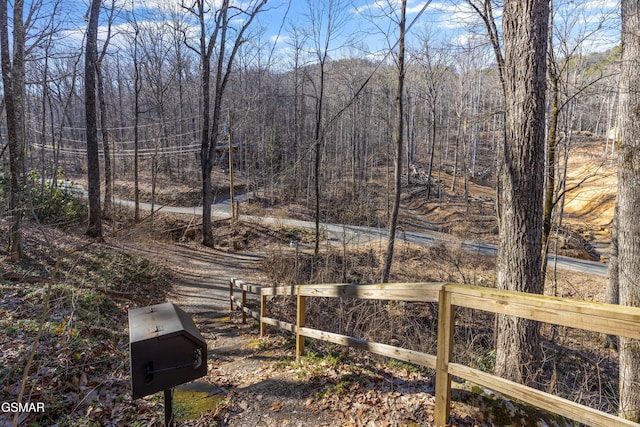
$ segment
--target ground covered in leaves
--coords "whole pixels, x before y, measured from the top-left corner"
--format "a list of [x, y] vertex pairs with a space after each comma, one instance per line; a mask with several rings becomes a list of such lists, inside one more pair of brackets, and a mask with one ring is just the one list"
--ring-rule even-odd
[[[379, 253], [362, 248], [345, 256], [341, 248], [322, 257], [325, 269], [313, 268], [308, 252], [293, 253], [287, 244], [293, 237], [307, 244], [307, 235], [296, 229], [269, 229], [255, 224], [232, 225], [220, 221], [216, 226], [219, 250], [181, 242], [147, 241], [135, 233], [118, 242], [109, 237], [110, 244], [92, 243], [80, 233], [26, 224], [24, 236], [25, 261], [19, 265], [2, 264], [0, 272], [0, 402], [15, 402], [22, 393], [22, 401], [44, 402], [45, 412], [20, 415], [21, 425], [163, 425], [162, 394], [131, 400], [128, 357], [127, 309], [169, 300], [187, 305], [209, 346], [208, 375], [196, 383], [204, 386], [204, 395], [180, 395], [181, 388], [176, 388], [174, 412], [181, 426], [368, 426], [429, 426], [433, 420], [433, 374], [425, 369], [310, 340], [305, 358], [295, 361], [292, 335], [271, 328], [269, 337], [259, 338], [255, 323], [242, 324], [237, 310], [229, 318], [227, 308], [212, 311], [204, 302], [207, 292], [223, 292], [222, 300], [229, 297], [224, 283], [233, 275], [260, 283], [327, 282], [352, 281], [371, 282], [379, 270]], [[434, 319], [428, 308], [387, 305], [373, 316], [370, 307], [344, 305], [330, 306], [322, 300], [317, 307], [309, 305], [309, 321], [320, 322], [318, 328], [328, 328], [327, 315], [353, 327], [367, 323], [372, 332], [360, 331], [361, 337], [419, 350], [429, 348], [426, 342], [414, 343], [417, 336], [426, 341]], [[473, 284], [493, 284], [495, 271], [492, 260], [464, 255], [455, 247], [440, 246], [424, 250], [400, 243], [397, 253], [396, 281], [454, 281]], [[485, 398], [456, 384], [451, 426], [505, 425], [495, 419], [495, 395]], [[600, 399], [607, 390], [592, 388], [615, 367], [608, 367], [611, 356], [602, 350], [592, 353], [598, 342], [589, 340], [588, 351], [570, 353], [572, 366], [596, 366], [598, 373], [577, 372], [573, 383], [584, 382], [575, 392], [584, 394], [586, 390]], [[558, 293], [583, 299], [602, 300], [603, 280], [572, 273], [558, 276]], [[468, 325], [494, 323], [462, 315], [460, 333], [481, 342], [477, 330], [466, 329]], [[482, 369], [492, 370], [492, 353], [479, 353], [471, 345], [468, 356]], [[551, 342], [571, 345], [584, 339], [559, 332]], [[291, 313], [285, 300], [280, 309], [274, 303], [271, 314], [285, 321]], [[176, 218], [164, 218], [155, 227], [182, 230]], [[515, 418], [533, 419], [526, 409], [516, 408]], [[0, 242], [5, 248], [7, 223], [0, 223]], [[0, 413], [0, 426], [10, 422], [11, 414]], [[241, 251], [234, 248], [239, 235], [242, 239]], [[171, 239], [182, 240], [186, 234], [181, 231]], [[505, 409], [514, 407], [509, 401], [503, 400]], [[572, 382], [560, 376], [557, 383]], [[582, 363], [599, 356], [595, 363]]]
[[[240, 316], [237, 312], [232, 317], [219, 320], [215, 325], [204, 325], [203, 330], [236, 331], [235, 339], [218, 337], [210, 343], [210, 362], [209, 375], [204, 381], [216, 385], [210, 393], [217, 398], [215, 407], [193, 420], [181, 420], [179, 425], [192, 426], [227, 425], [232, 426], [283, 426], [287, 427], [310, 426], [432, 426], [434, 405], [432, 372], [412, 365], [379, 358], [366, 353], [329, 344], [310, 342], [305, 356], [297, 360], [292, 356], [294, 341], [291, 337], [273, 330], [271, 335], [258, 339], [256, 325], [240, 323]], [[478, 422], [476, 410], [467, 405], [453, 408], [451, 425], [459, 426], [493, 425]], [[180, 402], [175, 402], [179, 412], [183, 413]]]
[[[162, 425], [164, 413], [161, 393], [136, 400], [131, 399], [128, 359], [127, 309], [166, 301], [174, 279], [168, 270], [146, 259], [100, 243], [92, 243], [79, 233], [29, 224], [24, 227], [24, 261], [19, 265], [3, 264], [0, 281], [0, 402], [41, 402], [45, 411], [20, 414], [17, 420], [20, 425], [56, 425], [60, 426], [95, 425]], [[336, 426], [341, 425], [430, 425], [433, 414], [432, 380], [430, 373], [408, 365], [388, 363], [347, 349], [310, 344], [308, 354], [299, 361], [294, 360], [292, 337], [277, 333], [260, 340], [255, 324], [243, 325], [237, 311], [232, 317], [212, 318], [209, 312], [193, 316], [209, 344], [209, 375], [201, 380], [210, 386], [208, 393], [215, 397], [213, 405], [195, 414], [182, 404], [176, 391], [174, 410], [179, 425], [287, 426], [312, 425]], [[454, 412], [457, 425], [475, 425], [472, 416]], [[0, 425], [12, 425], [13, 413], [3, 412], [0, 416]], [[1, 234], [5, 244], [7, 224], [3, 222]]]
[[[40, 402], [46, 410], [18, 415], [18, 425], [51, 425], [66, 426], [89, 425], [161, 425], [163, 421], [163, 402], [160, 394], [137, 400], [131, 399], [128, 359], [127, 309], [166, 301], [172, 278], [167, 270], [143, 258], [90, 241], [80, 234], [28, 224], [23, 229], [25, 260], [19, 265], [3, 264], [0, 282], [0, 402]], [[202, 380], [213, 386], [215, 405], [193, 416], [176, 398], [174, 409], [179, 425], [297, 426], [302, 425], [430, 425], [433, 405], [431, 375], [408, 365], [386, 365], [372, 359], [354, 358], [349, 350], [323, 346], [310, 349], [309, 354], [297, 362], [293, 356], [291, 337], [278, 334], [260, 340], [254, 324], [243, 325], [237, 312], [230, 318], [213, 319], [207, 313], [194, 316], [209, 345], [209, 375]], [[1, 413], [0, 425], [11, 425], [13, 413]], [[6, 238], [7, 223], [2, 223], [2, 238]], [[459, 416], [460, 425], [474, 425]]]
[[[0, 275], [0, 402], [16, 402], [21, 394], [23, 402], [39, 402], [44, 404], [44, 411], [21, 414], [18, 420], [21, 425], [129, 425], [154, 423], [158, 418], [158, 407], [144, 401], [133, 401], [129, 393], [127, 308], [163, 301], [170, 282], [168, 273], [145, 259], [90, 243], [82, 236], [52, 228], [27, 224], [24, 228], [24, 261], [19, 265], [3, 264]], [[13, 414], [1, 411], [0, 425], [11, 425]], [[1, 223], [2, 248], [6, 246], [7, 223]]]

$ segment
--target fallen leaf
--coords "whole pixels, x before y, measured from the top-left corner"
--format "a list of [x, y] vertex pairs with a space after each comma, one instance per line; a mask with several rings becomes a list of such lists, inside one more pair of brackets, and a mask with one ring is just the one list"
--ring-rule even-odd
[[87, 376], [85, 372], [82, 372], [80, 376], [79, 382], [79, 386], [86, 386], [88, 382], [88, 380]]
[[273, 402], [271, 406], [271, 411], [276, 412], [278, 412], [282, 410], [284, 406], [284, 404], [280, 402]]

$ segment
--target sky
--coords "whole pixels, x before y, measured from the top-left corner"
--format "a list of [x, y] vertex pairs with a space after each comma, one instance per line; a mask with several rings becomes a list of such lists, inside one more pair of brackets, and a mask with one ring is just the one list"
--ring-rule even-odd
[[[407, 24], [413, 24], [408, 33], [408, 46], [415, 48], [420, 47], [426, 37], [432, 46], [450, 49], [468, 49], [480, 46], [489, 52], [485, 28], [474, 10], [464, 0], [437, 0], [431, 1], [407, 0]], [[556, 0], [554, 4], [554, 24], [557, 41], [556, 48], [569, 52], [579, 43], [583, 53], [606, 50], [620, 43], [619, 12], [619, 0], [590, 0], [586, 1]], [[352, 0], [344, 2], [342, 12], [348, 17], [346, 27], [336, 38], [333, 46], [338, 47], [351, 35], [363, 33], [364, 37], [358, 38], [356, 45], [358, 49], [342, 47], [341, 54], [348, 56], [357, 51], [361, 56], [380, 57], [397, 39], [397, 12], [400, 6], [400, 0]], [[271, 11], [262, 18], [268, 25], [270, 41], [276, 42], [277, 49], [285, 55], [291, 48], [291, 22], [301, 26], [309, 21], [309, 2], [305, 0], [292, 1], [282, 0], [270, 0]], [[501, 9], [497, 8], [493, 12], [499, 29], [501, 25]], [[285, 15], [288, 22], [279, 33], [277, 32]], [[341, 55], [336, 51], [335, 56]]]
[[[264, 29], [262, 45], [268, 45], [276, 56], [286, 57], [291, 55], [294, 28], [303, 33], [310, 29], [310, 4], [323, 4], [317, 17], [325, 26], [328, 15], [326, 5], [333, 2], [338, 5], [334, 14], [338, 27], [332, 34], [331, 56], [335, 58], [349, 56], [378, 58], [397, 41], [397, 17], [401, 0], [269, 0], [256, 22]], [[486, 36], [480, 20], [464, 0], [407, 0], [407, 23], [412, 26], [408, 34], [408, 46], [418, 47], [427, 36], [434, 47], [463, 48], [486, 44]], [[565, 40], [569, 47], [584, 39], [583, 52], [607, 50], [619, 43], [619, 2], [615, 0], [589, 0], [585, 1], [557, 0], [554, 4], [554, 20], [555, 32], [559, 40]], [[130, 11], [135, 8], [139, 22], [159, 20], [158, 11], [179, 10], [180, 0], [117, 0], [122, 7], [116, 27], [123, 31], [130, 25], [125, 22]], [[71, 41], [81, 41], [87, 25], [83, 18], [89, 7], [89, 0], [63, 0], [64, 13], [68, 14], [68, 28], [64, 30]], [[501, 15], [500, 9], [495, 9], [495, 16], [499, 28]], [[251, 0], [235, 0], [238, 5], [246, 4]], [[108, 5], [112, 0], [102, 0]], [[222, 0], [210, 0], [217, 3]]]

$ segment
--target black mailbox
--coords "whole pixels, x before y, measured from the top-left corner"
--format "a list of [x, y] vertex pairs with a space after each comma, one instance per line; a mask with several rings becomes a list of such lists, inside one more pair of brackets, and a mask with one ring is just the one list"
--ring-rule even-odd
[[130, 361], [132, 392], [133, 398], [143, 397], [161, 391], [165, 391], [179, 385], [207, 375], [207, 346], [205, 341], [189, 315], [178, 307], [171, 303], [163, 303], [156, 305], [129, 310]]

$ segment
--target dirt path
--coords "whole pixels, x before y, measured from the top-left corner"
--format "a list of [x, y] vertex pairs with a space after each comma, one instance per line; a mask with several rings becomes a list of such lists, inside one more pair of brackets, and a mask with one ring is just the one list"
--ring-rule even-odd
[[223, 312], [227, 315], [229, 308], [229, 278], [236, 277], [248, 281], [256, 277], [254, 273], [262, 257], [260, 253], [232, 253], [216, 249], [211, 249], [195, 243], [183, 244], [177, 244], [153, 241], [149, 242], [143, 240], [129, 241], [110, 242], [113, 246], [133, 252], [150, 260], [166, 268], [173, 273], [178, 280], [174, 285], [169, 299], [189, 313], [200, 316], [207, 314], [219, 313]]
[[[232, 252], [204, 247], [196, 243], [176, 244], [132, 239], [108, 242], [114, 247], [142, 256], [172, 272], [176, 280], [168, 299], [191, 314], [208, 345], [208, 376], [174, 389], [174, 411], [178, 419], [177, 426], [276, 426], [288, 427], [311, 426], [431, 426], [433, 421], [434, 398], [433, 379], [429, 373], [401, 364], [379, 364], [373, 359], [358, 357], [353, 359], [351, 350], [333, 349], [330, 357], [312, 355], [296, 362], [291, 334], [277, 333], [261, 339], [252, 319], [242, 325], [240, 311], [229, 312], [229, 279], [235, 277], [251, 283], [262, 283], [258, 269], [265, 254], [258, 252]], [[481, 404], [478, 408], [479, 397], [465, 388], [465, 384], [454, 385], [457, 395], [450, 425], [464, 427], [492, 425], [493, 406]], [[521, 408], [515, 408], [513, 418], [519, 417], [546, 420], [547, 416], [533, 415]], [[499, 408], [514, 406], [507, 400], [497, 399]]]
[[[177, 280], [168, 299], [191, 314], [208, 345], [208, 376], [174, 388], [173, 408], [177, 419], [176, 426], [302, 427], [307, 426], [432, 426], [434, 404], [433, 381], [430, 376], [400, 365], [396, 367], [372, 363], [363, 364], [350, 360], [349, 351], [337, 351], [346, 358], [340, 362], [314, 357], [296, 361], [290, 334], [283, 333], [261, 338], [251, 319], [242, 325], [240, 311], [229, 312], [229, 278], [236, 277], [252, 283], [261, 283], [257, 271], [264, 254], [247, 252], [229, 252], [204, 247], [196, 243], [186, 244], [159, 243], [135, 239], [125, 239], [110, 242], [111, 246], [140, 255], [170, 270]], [[452, 413], [452, 425], [463, 427], [491, 425], [480, 421], [473, 415], [477, 410], [458, 401]]]
[[[151, 242], [140, 240], [121, 240], [109, 242], [112, 246], [135, 253], [167, 268], [178, 279], [168, 299], [190, 313], [207, 342], [209, 353], [208, 375], [200, 380], [176, 388], [174, 394], [174, 409], [182, 419], [177, 425], [216, 425], [241, 426], [274, 426], [341, 425], [330, 415], [311, 410], [307, 404], [318, 390], [318, 385], [310, 384], [303, 378], [295, 378], [291, 370], [279, 367], [294, 360], [292, 349], [283, 347], [283, 337], [259, 340], [258, 332], [250, 320], [243, 326], [239, 311], [229, 313], [229, 278], [236, 277], [250, 282], [254, 278], [263, 255], [259, 253], [231, 252], [207, 248], [197, 244], [178, 244]], [[198, 401], [193, 413], [189, 414], [193, 401]], [[201, 411], [210, 411], [205, 416], [197, 417]]]

